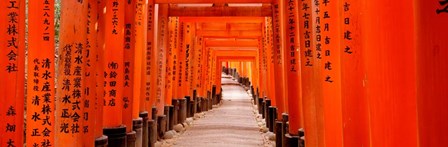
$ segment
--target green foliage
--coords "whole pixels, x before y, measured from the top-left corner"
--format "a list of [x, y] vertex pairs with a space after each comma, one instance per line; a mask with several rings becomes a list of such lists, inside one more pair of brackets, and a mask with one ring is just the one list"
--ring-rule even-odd
[[58, 43], [59, 41], [59, 32], [60, 22], [61, 6], [61, 0], [55, 0], [55, 19], [54, 21], [55, 25], [54, 23], [55, 29], [55, 38], [56, 38], [55, 42]]

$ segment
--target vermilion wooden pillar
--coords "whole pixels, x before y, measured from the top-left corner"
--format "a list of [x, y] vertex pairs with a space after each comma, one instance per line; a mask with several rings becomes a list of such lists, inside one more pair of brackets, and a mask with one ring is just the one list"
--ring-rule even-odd
[[280, 6], [284, 11], [285, 36], [283, 49], [285, 66], [284, 68], [285, 74], [286, 91], [285, 96], [287, 98], [289, 121], [289, 134], [296, 136], [300, 135], [298, 132], [302, 125], [300, 121], [301, 119], [302, 111], [301, 80], [300, 76], [301, 68], [299, 60], [300, 52], [298, 52], [299, 44], [298, 40], [299, 40], [297, 24], [298, 20], [298, 9], [297, 11], [298, 2], [294, 1], [287, 1], [282, 7], [282, 2], [280, 2]]
[[103, 118], [104, 96], [104, 63], [105, 41], [105, 26], [106, 20], [105, 18], [106, 14], [102, 11], [100, 10], [104, 10], [106, 6], [106, 1], [98, 1], [97, 6], [98, 13], [97, 32], [97, 44], [98, 49], [97, 50], [96, 70], [96, 97], [94, 111], [95, 109], [95, 118], [94, 135], [96, 139], [95, 141], [95, 145], [100, 145], [104, 140], [106, 144], [107, 142], [107, 136], [103, 135]]
[[[84, 107], [84, 101], [86, 97], [86, 93], [84, 91], [86, 87], [86, 83], [84, 83], [86, 68], [83, 63], [88, 61], [83, 57], [87, 51], [86, 47], [87, 31], [87, 2], [69, 1], [61, 1], [61, 18], [59, 38], [59, 59], [57, 65], [59, 66], [58, 75], [56, 97], [56, 110], [55, 137], [56, 135], [54, 146], [81, 146], [83, 143], [83, 133], [84, 129], [83, 125], [84, 117], [83, 111]], [[75, 15], [84, 16], [74, 20]]]
[[414, 12], [415, 16], [416, 44], [417, 82], [417, 87], [418, 133], [419, 146], [443, 146], [448, 144], [448, 135], [445, 133], [448, 129], [448, 110], [446, 107], [448, 94], [446, 90], [448, 86], [448, 82], [446, 76], [448, 73], [448, 66], [446, 65], [448, 58], [448, 45], [445, 37], [448, 32], [447, 26], [448, 24], [448, 19], [446, 19], [448, 15], [446, 1], [434, 1], [414, 0], [415, 7]]
[[178, 58], [177, 63], [177, 78], [176, 83], [177, 93], [177, 97], [180, 98], [180, 99], [185, 97], [185, 91], [184, 86], [185, 82], [186, 56], [184, 40], [184, 31], [185, 27], [184, 23], [180, 21], [180, 17], [179, 19], [179, 24], [178, 28], [179, 28], [178, 34], [179, 32], [178, 46], [178, 50], [177, 54]]
[[278, 113], [277, 116], [278, 120], [282, 120], [282, 113], [286, 112], [285, 107], [286, 103], [285, 102], [284, 91], [285, 87], [284, 82], [283, 60], [282, 47], [282, 40], [284, 40], [284, 36], [282, 35], [284, 30], [283, 22], [281, 21], [283, 13], [279, 13], [283, 11], [284, 10], [279, 7], [279, 0], [275, 0], [272, 7], [273, 11], [272, 21], [273, 45], [273, 56], [274, 66], [273, 70], [275, 71], [274, 75], [275, 79], [275, 96], [277, 105], [277, 109]]
[[195, 40], [195, 44], [193, 49], [194, 51], [194, 55], [192, 67], [192, 79], [193, 83], [192, 86], [192, 90], [196, 90], [197, 92], [197, 96], [200, 97], [201, 97], [200, 92], [201, 86], [200, 82], [201, 78], [201, 71], [202, 51], [204, 47], [203, 46], [204, 41], [202, 36], [198, 36]]
[[184, 45], [185, 58], [184, 75], [184, 83], [182, 84], [184, 88], [184, 92], [185, 96], [191, 96], [192, 93], [190, 92], [191, 72], [192, 57], [193, 47], [193, 42], [195, 30], [195, 26], [194, 23], [189, 22], [185, 22], [187, 23], [184, 23]]
[[[0, 69], [0, 93], [3, 95], [0, 99], [0, 119], [2, 120], [0, 123], [0, 146], [23, 146], [24, 119], [23, 117], [24, 103], [25, 63], [25, 0], [7, 0], [0, 2], [0, 19], [1, 21], [0, 28], [3, 32], [0, 32]], [[41, 122], [44, 116], [40, 116], [39, 110], [35, 116], [39, 117], [36, 121]], [[42, 68], [37, 76], [40, 80], [40, 76], [46, 72]], [[41, 92], [42, 85], [36, 89]], [[38, 25], [43, 26], [41, 20]], [[46, 83], [42, 79], [41, 84]], [[42, 131], [40, 126], [38, 132]]]
[[174, 17], [169, 17], [167, 22], [168, 28], [166, 31], [168, 36], [168, 42], [169, 42], [166, 49], [166, 68], [165, 87], [165, 98], [164, 96], [165, 104], [168, 105], [172, 105], [173, 93], [172, 94], [173, 90], [173, 72], [174, 60], [173, 51], [177, 49], [174, 48], [174, 29], [176, 21]]
[[96, 87], [97, 87], [96, 77], [97, 59], [97, 52], [98, 48], [97, 39], [98, 35], [97, 33], [98, 11], [98, 2], [94, 0], [88, 0], [87, 3], [87, 12], [84, 17], [86, 20], [86, 31], [85, 50], [83, 54], [85, 62], [83, 63], [85, 68], [84, 72], [83, 83], [85, 85], [84, 90], [85, 98], [82, 103], [83, 103], [83, 112], [82, 116], [83, 120], [83, 146], [90, 146], [94, 145], [95, 141], [95, 131], [94, 133], [95, 126], [95, 122], [96, 114], [95, 107], [97, 95]]
[[324, 42], [322, 35], [324, 25], [322, 22], [322, 13], [321, 9], [322, 5], [319, 1], [312, 1], [310, 8], [311, 8], [311, 12], [312, 30], [312, 51], [313, 49], [312, 56], [312, 74], [311, 81], [312, 79], [311, 87], [309, 90], [310, 98], [314, 99], [316, 111], [315, 115], [316, 121], [315, 125], [317, 132], [317, 146], [327, 146], [324, 142], [325, 133], [324, 122], [324, 109], [323, 102], [322, 83], [325, 82], [321, 72], [324, 67], [322, 59], [323, 54], [323, 50], [322, 46]]
[[[393, 1], [380, 0], [376, 1], [365, 1], [363, 7], [362, 28], [363, 52], [365, 63], [365, 76], [363, 82], [367, 90], [366, 93], [369, 105], [369, 113], [371, 146], [402, 146], [413, 147], [418, 146], [418, 134], [416, 98], [416, 67], [415, 56], [416, 56], [414, 32], [414, 4], [407, 0], [399, 0]], [[343, 38], [356, 37], [351, 34], [346, 32]]]
[[306, 141], [306, 146], [318, 146], [318, 138], [317, 127], [315, 98], [313, 96], [313, 84], [316, 82], [312, 79], [314, 78], [313, 66], [316, 66], [313, 61], [316, 56], [316, 52], [312, 45], [315, 38], [313, 35], [313, 23], [312, 16], [316, 12], [311, 8], [312, 4], [312, 0], [305, 0], [300, 2], [298, 6], [299, 12], [299, 27], [298, 29], [300, 33], [299, 37], [300, 45], [301, 74], [302, 82], [302, 86], [303, 118], [303, 126], [305, 131]]
[[342, 121], [341, 82], [341, 67], [340, 58], [341, 54], [340, 50], [341, 46], [340, 20], [340, 6], [338, 1], [331, 1], [327, 2], [323, 1], [321, 5], [321, 11], [320, 16], [322, 25], [321, 28], [322, 34], [322, 56], [323, 68], [321, 68], [322, 72], [322, 85], [324, 113], [325, 127], [325, 144], [337, 147], [343, 146], [343, 125]]
[[178, 84], [178, 75], [179, 77], [178, 70], [179, 58], [178, 54], [179, 50], [179, 18], [177, 17], [173, 17], [169, 19], [173, 19], [170, 25], [172, 25], [172, 30], [170, 27], [171, 44], [169, 45], [173, 48], [171, 52], [172, 56], [172, 61], [173, 63], [171, 67], [172, 69], [172, 92], [171, 92], [173, 99], [179, 99], [180, 97], [178, 94], [178, 89], [179, 91]]
[[[146, 19], [147, 24], [146, 41], [147, 39], [146, 46], [146, 52], [144, 58], [144, 62], [145, 60], [143, 67], [145, 67], [141, 70], [145, 71], [145, 77], [141, 79], [145, 86], [144, 91], [145, 89], [145, 97], [141, 97], [141, 101], [146, 103], [144, 104], [140, 103], [140, 112], [150, 111], [151, 110], [154, 105], [155, 107], [155, 102], [156, 100], [154, 91], [155, 91], [157, 85], [153, 80], [156, 76], [157, 65], [156, 58], [157, 60], [155, 53], [156, 55], [155, 30], [156, 30], [155, 25], [155, 7], [154, 0], [148, 0], [147, 11], [147, 21]], [[152, 118], [152, 113], [150, 112], [148, 114], [148, 118]]]
[[[151, 25], [148, 19], [148, 5], [152, 7], [152, 0], [147, 2], [143, 0], [137, 0], [135, 3], [135, 9], [131, 9], [135, 16], [132, 20], [134, 21], [131, 35], [135, 38], [131, 38], [132, 45], [136, 48], [132, 51], [134, 55], [133, 60], [130, 60], [131, 64], [129, 65], [132, 66], [130, 76], [133, 76], [132, 82], [133, 92], [132, 113], [132, 117], [134, 120], [139, 118], [139, 114], [142, 112], [147, 112], [149, 106], [147, 106], [150, 102], [149, 94], [150, 90], [147, 86], [147, 74], [148, 74], [146, 70], [147, 66], [147, 51], [150, 47], [149, 48], [150, 44], [148, 40], [149, 26]], [[127, 38], [128, 32], [125, 31], [125, 43]], [[126, 31], [126, 24], [125, 29]], [[128, 20], [131, 21], [131, 19]], [[125, 46], [126, 49], [126, 43]]]
[[272, 18], [265, 18], [265, 21], [263, 27], [264, 36], [263, 40], [264, 46], [266, 49], [266, 57], [265, 55], [266, 64], [267, 80], [267, 85], [266, 85], [269, 92], [268, 91], [268, 96], [271, 100], [271, 105], [273, 106], [277, 106], [277, 103], [275, 95], [276, 91], [275, 90], [275, 80], [274, 59], [274, 53], [272, 41]]
[[[134, 30], [136, 29], [136, 21], [137, 13], [138, 9], [136, 9], [136, 1], [125, 1], [124, 29], [124, 33], [123, 64], [124, 83], [123, 84], [123, 115], [122, 119], [123, 123], [126, 127], [126, 133], [132, 134], [133, 128], [132, 130], [133, 122], [133, 116], [134, 98], [139, 101], [140, 97], [139, 98], [140, 93], [138, 93], [134, 94], [134, 89], [136, 89], [140, 92], [140, 82], [141, 82], [139, 78], [134, 78], [134, 73], [137, 72], [141, 73], [141, 66], [142, 60], [136, 61], [140, 64], [135, 64], [136, 62], [135, 56], [141, 56], [138, 51], [136, 55], [136, 35]], [[139, 70], [134, 70], [136, 66], [140, 67]]]
[[263, 59], [264, 59], [263, 57], [264, 49], [263, 45], [262, 40], [261, 38], [258, 38], [259, 45], [258, 48], [258, 53], [257, 57], [258, 65], [257, 63], [258, 73], [258, 82], [259, 98], [265, 97], [267, 95], [265, 87], [265, 76], [264, 63], [265, 63]]
[[124, 62], [123, 58], [124, 48], [124, 34], [125, 22], [124, 18], [125, 8], [125, 0], [110, 0], [106, 2], [105, 29], [105, 33], [104, 31], [105, 39], [104, 66], [105, 70], [104, 75], [105, 80], [104, 95], [104, 113], [103, 117], [104, 121], [103, 124], [105, 129], [117, 128], [122, 126], [123, 100], [124, 72]]
[[[344, 1], [339, 1], [338, 8], [343, 17], [338, 18], [340, 27], [339, 38], [341, 44], [339, 49], [341, 64], [340, 68], [341, 72], [341, 98], [343, 129], [343, 140], [344, 146], [348, 147], [369, 146], [370, 144], [369, 120], [368, 105], [366, 97], [365, 88], [363, 82], [365, 73], [363, 56], [364, 46], [362, 43], [361, 30], [361, 19], [363, 10], [362, 7], [362, 1], [352, 0], [342, 0]], [[344, 34], [349, 32], [351, 33], [350, 37], [344, 38]]]
[[160, 4], [159, 7], [158, 16], [157, 23], [158, 21], [157, 30], [157, 46], [156, 51], [153, 57], [157, 59], [157, 63], [156, 74], [155, 79], [151, 82], [156, 84], [158, 86], [157, 87], [154, 92], [155, 94], [156, 103], [157, 109], [157, 114], [159, 115], [163, 115], [164, 113], [164, 109], [165, 103], [164, 99], [166, 95], [165, 94], [165, 90], [166, 62], [166, 57], [168, 45], [168, 8], [168, 4]]
[[[27, 92], [28, 96], [27, 101], [27, 120], [26, 145], [54, 145], [54, 133], [55, 117], [54, 112], [55, 107], [54, 98], [55, 92], [53, 88], [55, 85], [55, 70], [54, 53], [55, 55], [54, 46], [54, 12], [54, 1], [48, 1], [48, 3], [43, 3], [36, 1], [29, 1], [29, 12], [32, 14], [48, 14], [46, 15], [29, 15], [28, 19], [30, 24], [28, 31], [29, 32], [28, 39], [28, 70], [29, 72], [27, 80]], [[15, 146], [21, 146], [21, 143], [17, 142]], [[7, 127], [6, 132], [10, 132], [10, 127]], [[17, 124], [12, 124], [17, 128]], [[3, 143], [1, 146], [6, 146]]]
[[205, 98], [207, 98], [207, 91], [210, 90], [207, 86], [207, 76], [209, 73], [208, 71], [207, 73], [208, 63], [208, 53], [210, 49], [209, 47], [204, 47], [202, 54], [201, 69], [201, 78], [200, 82], [201, 86], [201, 96]]

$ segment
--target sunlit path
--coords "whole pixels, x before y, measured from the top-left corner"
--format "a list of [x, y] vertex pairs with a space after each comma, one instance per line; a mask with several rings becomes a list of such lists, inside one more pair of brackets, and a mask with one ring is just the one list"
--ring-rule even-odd
[[256, 121], [252, 112], [251, 99], [245, 90], [240, 86], [234, 85], [238, 83], [228, 78], [223, 78], [223, 104], [219, 107], [207, 113], [205, 117], [194, 121], [194, 125], [178, 138], [175, 146], [184, 147], [190, 146], [217, 147], [222, 146], [222, 147], [245, 146], [263, 146], [263, 142], [261, 134], [260, 135]]

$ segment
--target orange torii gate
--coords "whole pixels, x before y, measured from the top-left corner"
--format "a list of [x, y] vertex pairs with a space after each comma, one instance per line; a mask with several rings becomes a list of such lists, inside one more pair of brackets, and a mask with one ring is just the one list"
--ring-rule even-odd
[[[258, 91], [254, 103], [260, 102], [260, 113], [266, 116], [268, 130], [273, 131], [276, 119], [276, 146], [294, 146], [305, 141], [302, 135], [306, 136], [306, 146], [439, 146], [447, 144], [446, 125], [448, 113], [445, 109], [447, 80], [446, 51], [448, 45], [444, 39], [448, 29], [446, 0], [428, 2], [421, 0], [391, 2], [384, 0], [361, 2], [355, 0], [321, 1], [306, 0], [298, 1], [266, 0], [161, 0], [137, 1], [113, 0], [61, 1], [61, 17], [59, 35], [59, 44], [55, 44], [54, 17], [54, 1], [28, 1], [28, 54], [25, 54], [26, 4], [25, 0], [7, 0], [0, 3], [0, 31], [1, 60], [0, 65], [0, 91], [3, 96], [0, 100], [0, 146], [21, 146], [24, 138], [23, 112], [26, 111], [26, 145], [34, 146], [107, 146], [151, 146], [176, 124], [182, 123], [197, 112], [211, 109], [211, 104], [218, 104], [220, 100], [222, 67], [235, 68], [240, 81], [247, 87], [249, 82]], [[214, 4], [210, 7], [185, 7], [176, 4], [193, 4]], [[25, 96], [25, 71], [27, 71], [26, 109], [23, 101]], [[258, 3], [260, 7], [247, 7], [243, 3]], [[56, 58], [53, 49], [59, 46]], [[239, 4], [243, 7], [233, 7], [229, 4]]]

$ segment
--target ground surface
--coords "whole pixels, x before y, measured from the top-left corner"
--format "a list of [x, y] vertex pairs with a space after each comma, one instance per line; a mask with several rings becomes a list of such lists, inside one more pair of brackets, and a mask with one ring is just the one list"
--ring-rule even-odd
[[217, 108], [215, 108], [211, 111], [206, 113], [205, 117], [195, 120], [192, 126], [189, 127], [186, 132], [177, 137], [174, 146], [177, 147], [253, 147], [264, 146], [263, 137], [259, 130], [256, 119], [253, 113], [253, 108], [250, 97], [246, 91], [234, 81], [227, 77], [228, 78], [223, 78], [223, 104]]

